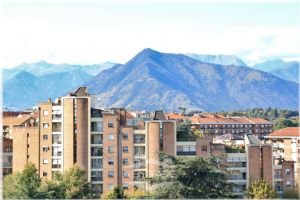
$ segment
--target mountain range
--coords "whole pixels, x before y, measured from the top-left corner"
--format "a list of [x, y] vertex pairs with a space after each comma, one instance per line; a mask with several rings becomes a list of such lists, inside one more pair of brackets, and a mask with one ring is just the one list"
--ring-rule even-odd
[[[25, 63], [13, 68], [3, 70], [4, 106], [13, 109], [23, 109], [33, 106], [42, 101], [46, 101], [49, 96], [53, 98], [64, 95], [82, 85], [88, 86], [90, 93], [95, 93], [98, 98], [98, 106], [117, 107], [125, 107], [135, 109], [143, 109], [147, 110], [160, 109], [176, 110], [180, 105], [192, 109], [201, 109], [209, 111], [219, 110], [242, 109], [256, 107], [270, 107], [298, 109], [298, 84], [276, 77], [283, 74], [292, 69], [283, 66], [273, 70], [274, 63], [265, 63], [250, 68], [242, 60], [234, 56], [226, 55], [169, 54], [162, 53], [151, 49], [145, 49], [125, 64], [118, 64], [110, 62], [92, 65], [53, 64], [42, 61], [34, 63]], [[259, 70], [267, 71], [272, 68], [269, 74]], [[275, 72], [280, 69], [284, 72]]]
[[277, 76], [284, 79], [299, 83], [299, 63], [298, 61], [294, 61], [286, 62], [280, 59], [275, 59], [277, 60], [273, 60], [267, 61], [263, 63], [254, 65], [253, 68], [267, 72]]
[[98, 104], [102, 106], [115, 107], [124, 107], [132, 109], [138, 109], [153, 110], [158, 109], [171, 110], [175, 110], [179, 107], [186, 107], [189, 109], [199, 109], [207, 111], [213, 111], [254, 108], [257, 107], [265, 108], [270, 107], [294, 109], [298, 109], [298, 104], [299, 84], [284, 80], [268, 73], [247, 67], [228, 65], [221, 65], [202, 62], [182, 54], [173, 54], [163, 53], [150, 49], [145, 49], [123, 65], [117, 65], [100, 73], [90, 80], [85, 84], [91, 93], [97, 94]]

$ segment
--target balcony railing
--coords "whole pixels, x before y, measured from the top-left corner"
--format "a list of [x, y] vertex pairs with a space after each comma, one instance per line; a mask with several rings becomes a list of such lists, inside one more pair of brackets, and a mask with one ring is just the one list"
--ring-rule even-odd
[[91, 180], [92, 181], [103, 181], [103, 177], [102, 176], [100, 177], [95, 177], [97, 176], [93, 177], [92, 175]]
[[187, 152], [179, 151], [178, 150], [177, 155], [196, 155], [196, 152], [194, 151]]
[[59, 169], [63, 166], [60, 164], [52, 164], [52, 168], [57, 169]]

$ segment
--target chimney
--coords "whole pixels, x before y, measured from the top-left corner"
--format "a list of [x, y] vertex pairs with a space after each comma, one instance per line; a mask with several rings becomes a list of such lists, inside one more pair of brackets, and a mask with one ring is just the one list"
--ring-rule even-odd
[[48, 102], [51, 103], [51, 98], [48, 98]]

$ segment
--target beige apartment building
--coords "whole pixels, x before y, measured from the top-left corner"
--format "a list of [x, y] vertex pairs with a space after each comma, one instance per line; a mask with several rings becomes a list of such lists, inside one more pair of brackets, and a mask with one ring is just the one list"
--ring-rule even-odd
[[[46, 178], [52, 178], [54, 173], [66, 171], [77, 164], [87, 172], [86, 177], [91, 182], [94, 193], [99, 195], [108, 192], [116, 186], [122, 186], [126, 189], [131, 190], [138, 188], [149, 189], [144, 177], [153, 176], [160, 170], [159, 152], [164, 152], [173, 156], [197, 156], [206, 157], [210, 155], [227, 155], [226, 162], [229, 166], [231, 173], [231, 182], [239, 182], [235, 190], [237, 194], [242, 196], [244, 190], [249, 182], [260, 177], [268, 180], [274, 185], [275, 164], [273, 164], [272, 145], [261, 144], [255, 135], [248, 132], [244, 138], [245, 152], [229, 152], [227, 144], [216, 142], [214, 138], [216, 132], [201, 131], [201, 124], [193, 123], [191, 128], [200, 130], [203, 135], [193, 140], [178, 139], [178, 126], [181, 122], [158, 110], [154, 114], [129, 111], [118, 108], [114, 108], [107, 110], [95, 108], [93, 96], [88, 94], [84, 86], [75, 91], [52, 102], [50, 98], [48, 102], [40, 103], [38, 107], [38, 117], [33, 126], [13, 128], [13, 172], [22, 170], [26, 162], [30, 161], [37, 165], [40, 176]], [[263, 122], [265, 126], [262, 130], [271, 130], [273, 125], [267, 122]], [[234, 126], [229, 129], [224, 127], [227, 131], [236, 130]], [[248, 127], [239, 127], [243, 130]], [[282, 164], [282, 169], [287, 166]]]
[[[299, 127], [289, 127], [274, 132], [265, 137], [268, 143], [273, 145], [273, 152], [274, 158], [276, 163], [282, 163], [283, 160], [289, 161], [294, 164], [294, 176], [297, 184], [299, 184], [300, 160], [300, 131]], [[288, 187], [286, 186], [287, 184], [289, 188], [290, 187], [294, 186], [292, 182], [288, 180], [287, 179], [285, 183], [282, 179], [278, 179], [279, 184], [284, 185], [281, 187]], [[290, 176], [292, 175], [290, 171], [289, 170], [285, 171], [284, 169], [278, 169], [278, 174], [282, 174], [286, 176]]]

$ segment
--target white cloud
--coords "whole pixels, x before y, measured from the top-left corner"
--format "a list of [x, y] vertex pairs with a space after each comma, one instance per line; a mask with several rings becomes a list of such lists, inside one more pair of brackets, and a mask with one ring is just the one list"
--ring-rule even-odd
[[298, 28], [251, 27], [229, 27], [225, 30], [217, 30], [206, 27], [200, 27], [188, 26], [184, 28], [175, 25], [167, 27], [159, 27], [159, 29], [153, 29], [141, 26], [134, 29], [130, 28], [125, 28], [106, 26], [88, 26], [80, 27], [73, 24], [62, 24], [45, 22], [38, 19], [28, 19], [12, 21], [11, 19], [3, 22], [1, 42], [2, 51], [0, 57], [0, 67], [10, 67], [15, 66], [23, 62], [35, 62], [40, 60], [44, 60], [55, 63], [69, 63], [88, 64], [109, 61], [107, 60], [124, 63], [137, 53], [144, 48], [149, 47], [163, 52], [186, 53], [232, 54], [240, 57], [248, 63], [252, 64], [275, 58], [285, 58], [290, 60], [299, 58], [298, 51], [300, 40], [298, 36], [300, 32]]

